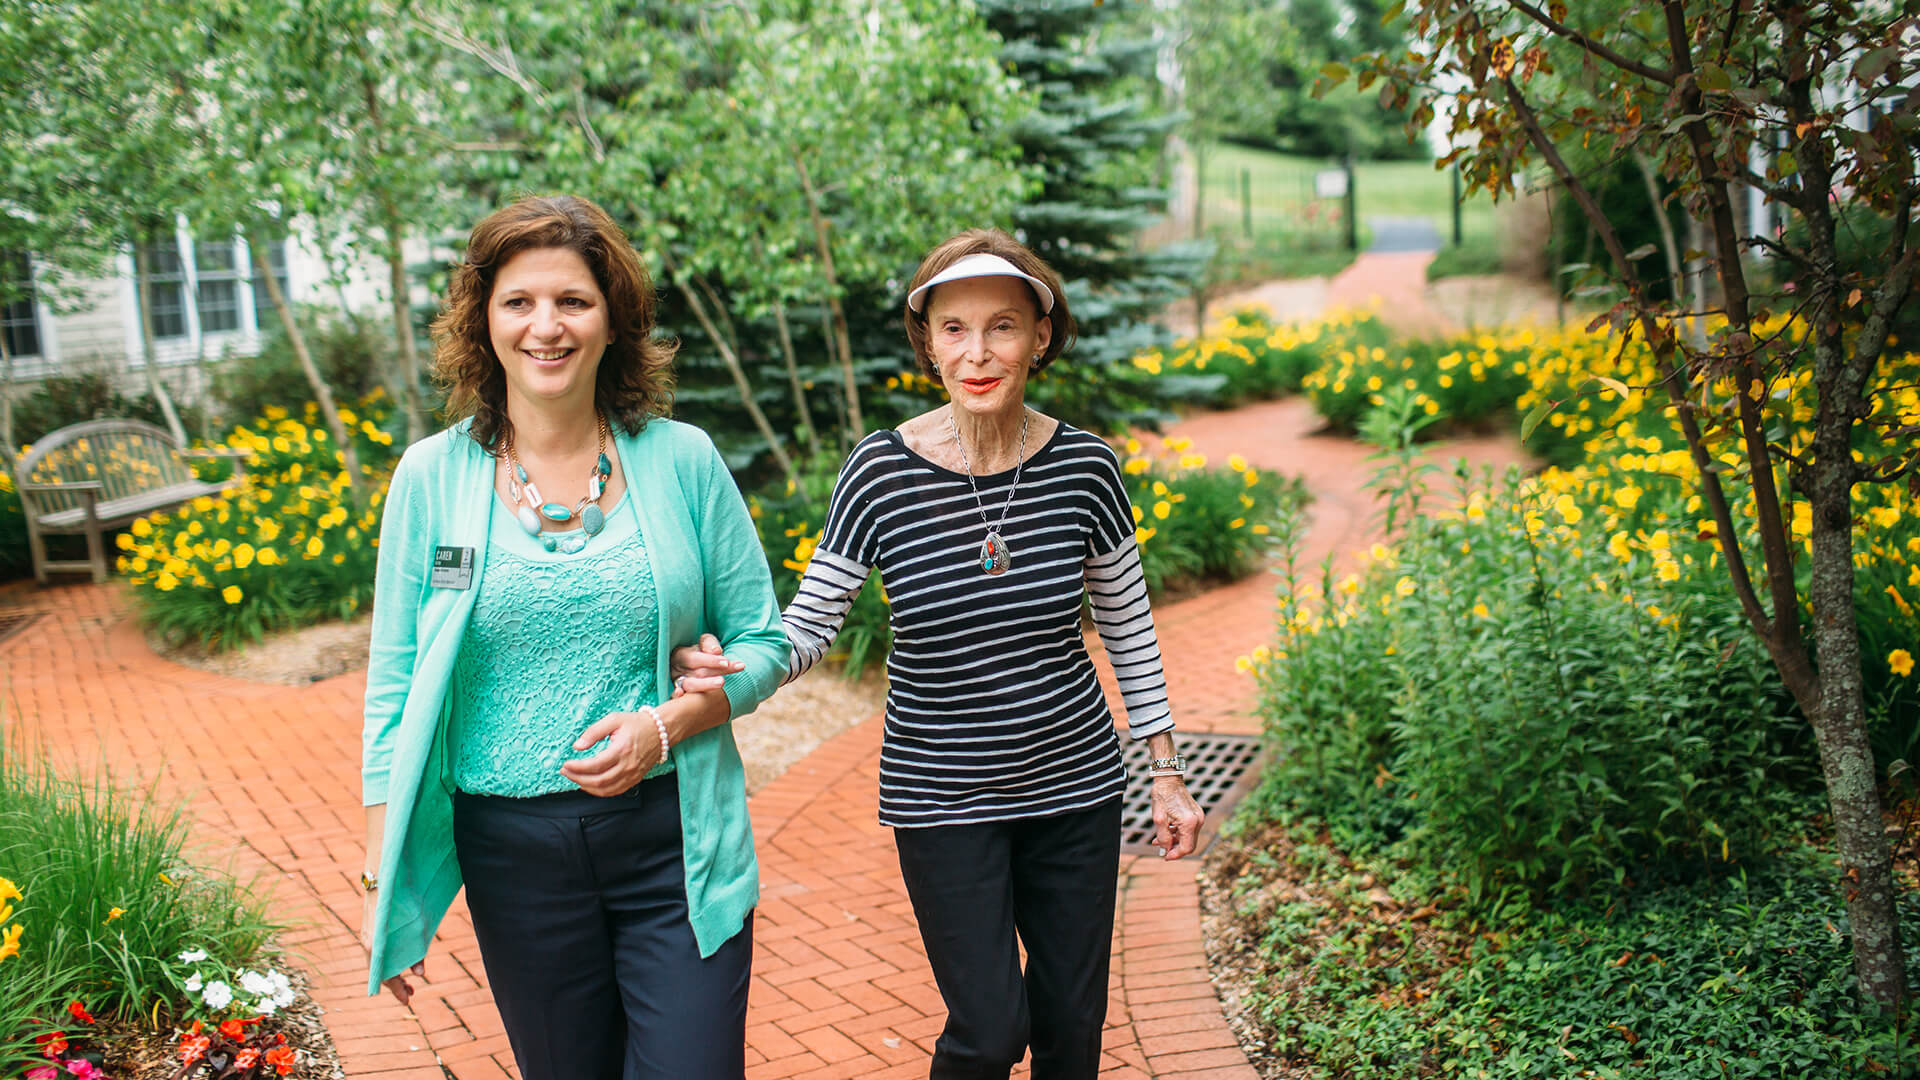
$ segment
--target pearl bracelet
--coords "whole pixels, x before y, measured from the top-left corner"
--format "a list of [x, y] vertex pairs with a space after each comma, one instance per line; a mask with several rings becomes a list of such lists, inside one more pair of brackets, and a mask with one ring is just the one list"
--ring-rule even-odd
[[667, 762], [670, 750], [670, 744], [668, 732], [665, 724], [657, 709], [648, 706], [648, 711], [651, 715], [659, 737], [661, 748], [661, 763]]

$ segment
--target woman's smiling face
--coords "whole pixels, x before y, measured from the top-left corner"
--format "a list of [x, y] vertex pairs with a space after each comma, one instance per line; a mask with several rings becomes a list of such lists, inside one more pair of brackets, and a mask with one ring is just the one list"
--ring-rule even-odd
[[526, 402], [572, 403], [582, 396], [592, 401], [597, 370], [611, 337], [607, 302], [584, 258], [568, 248], [537, 248], [516, 253], [497, 271], [488, 303], [488, 331], [493, 350], [504, 371], [510, 405], [516, 397]]
[[996, 275], [965, 278], [935, 286], [929, 298], [927, 347], [933, 363], [955, 407], [980, 416], [1020, 410], [1024, 402], [1024, 389], [1033, 359], [1044, 352], [1051, 338], [1052, 322], [1040, 314], [1035, 292], [1020, 278]]

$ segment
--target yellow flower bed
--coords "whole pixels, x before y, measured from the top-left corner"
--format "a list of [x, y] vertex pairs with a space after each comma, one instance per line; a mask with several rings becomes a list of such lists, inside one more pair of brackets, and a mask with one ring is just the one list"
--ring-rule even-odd
[[148, 625], [175, 639], [194, 640], [217, 650], [272, 629], [355, 615], [371, 597], [381, 507], [389, 474], [384, 453], [394, 438], [382, 425], [391, 412], [376, 392], [356, 411], [343, 408], [341, 420], [354, 425], [364, 482], [356, 502], [339, 451], [311, 408], [299, 419], [276, 407], [255, 422], [235, 428], [225, 443], [250, 452], [245, 486], [223, 497], [202, 497], [172, 513], [157, 513], [136, 521], [117, 538], [117, 565], [141, 602]]

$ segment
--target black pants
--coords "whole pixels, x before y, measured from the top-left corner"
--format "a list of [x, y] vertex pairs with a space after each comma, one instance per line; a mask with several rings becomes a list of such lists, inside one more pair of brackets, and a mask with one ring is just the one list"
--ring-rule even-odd
[[677, 781], [670, 775], [643, 782], [627, 794], [605, 799], [576, 791], [526, 800], [456, 794], [454, 820], [455, 845], [482, 960], [523, 1080], [741, 1080], [751, 952], [751, 921], [711, 957], [700, 958], [686, 901]]
[[[986, 824], [894, 829], [903, 874], [932, 970], [950, 1015], [935, 1048], [931, 1080], [1004, 1080], [1031, 1043], [1033, 1080], [1096, 1080], [1106, 1008], [1122, 807], [1118, 799], [1082, 812]], [[1017, 944], [1027, 947], [1027, 970], [1021, 971]]]

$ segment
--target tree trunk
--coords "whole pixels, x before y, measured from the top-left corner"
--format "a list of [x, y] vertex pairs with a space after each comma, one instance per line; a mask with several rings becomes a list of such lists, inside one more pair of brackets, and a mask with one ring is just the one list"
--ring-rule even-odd
[[151, 308], [151, 272], [148, 245], [142, 237], [136, 237], [134, 248], [136, 268], [136, 289], [138, 301], [144, 373], [149, 390], [160, 408], [171, 435], [180, 445], [186, 446], [188, 439], [171, 398], [158, 376], [155, 340]]
[[837, 346], [842, 372], [850, 441], [857, 442], [866, 435], [859, 400], [859, 389], [854, 368], [847, 321], [839, 296], [840, 288], [832, 253], [829, 226], [820, 208], [818, 195], [804, 161], [796, 151], [790, 156], [799, 176], [815, 235], [816, 245], [826, 280], [826, 299], [832, 318], [833, 341]]
[[[402, 389], [400, 405], [405, 415], [408, 444], [415, 442], [426, 436], [426, 425], [419, 399], [419, 361], [412, 328], [403, 246], [404, 230], [399, 211], [386, 189], [382, 188], [379, 198], [384, 230], [388, 240], [387, 260], [396, 340], [399, 348]], [[370, 75], [362, 75], [361, 86], [374, 144], [379, 148], [385, 141], [382, 107], [377, 86]]]
[[1634, 150], [1631, 156], [1642, 177], [1648, 197], [1650, 209], [1658, 229], [1667, 266], [1671, 299], [1676, 308], [1684, 305], [1686, 293], [1681, 254], [1665, 205], [1658, 176], [1651, 162], [1644, 153]]
[[4, 332], [0, 332], [0, 469], [10, 474], [15, 464], [14, 452], [17, 445], [14, 436], [13, 413], [14, 368], [13, 357]]
[[734, 381], [743, 405], [755, 427], [769, 444], [778, 464], [786, 478], [797, 483], [798, 477], [792, 460], [764, 414], [754, 399], [751, 385], [735, 351], [719, 330], [696, 289], [676, 275], [675, 281], [696, 317], [718, 350]]
[[420, 398], [420, 374], [418, 353], [414, 339], [404, 258], [401, 249], [401, 227], [397, 220], [389, 219], [388, 232], [391, 244], [388, 257], [395, 334], [399, 348], [402, 389], [403, 395], [401, 401], [406, 418], [409, 444], [425, 437], [426, 433]]
[[361, 475], [356, 452], [350, 435], [341, 419], [331, 390], [314, 360], [288, 301], [267, 263], [264, 248], [248, 237], [248, 244], [256, 266], [291, 346], [314, 393], [323, 418], [341, 453], [350, 489], [358, 496]]
[[821, 443], [811, 417], [811, 412], [802, 379], [798, 370], [797, 358], [783, 301], [776, 301], [773, 308], [778, 336], [802, 435], [810, 454], [817, 455], [821, 452]]
[[[1193, 144], [1194, 175], [1193, 234], [1196, 241], [1205, 240], [1205, 141], [1197, 138]], [[1212, 274], [1212, 258], [1200, 269], [1200, 277], [1196, 280], [1193, 295], [1195, 310], [1195, 336], [1204, 334], [1208, 302], [1209, 280]]]

